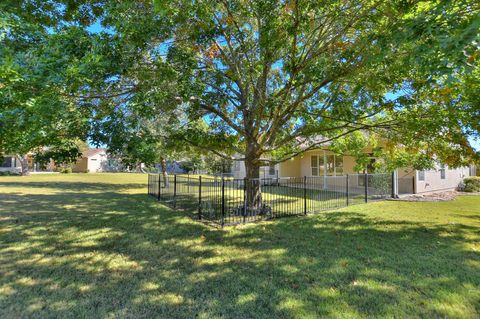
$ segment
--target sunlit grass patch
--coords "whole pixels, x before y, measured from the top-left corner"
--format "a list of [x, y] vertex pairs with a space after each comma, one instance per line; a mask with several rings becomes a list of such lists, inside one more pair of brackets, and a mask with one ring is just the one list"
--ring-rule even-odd
[[178, 318], [350, 318], [419, 317], [478, 318], [480, 310], [480, 197], [460, 197], [455, 202], [429, 203], [382, 202], [355, 206], [299, 218], [290, 218], [222, 229], [215, 229], [191, 220], [185, 212], [171, 210], [146, 195], [146, 176], [141, 174], [70, 174], [21, 177], [0, 177], [0, 318], [36, 317], [87, 318], [136, 318], [141, 317]]

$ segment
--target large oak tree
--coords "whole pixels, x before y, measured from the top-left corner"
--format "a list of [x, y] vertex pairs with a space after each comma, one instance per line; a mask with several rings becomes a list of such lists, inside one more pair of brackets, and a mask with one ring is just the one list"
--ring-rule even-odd
[[[55, 44], [71, 49], [82, 43], [87, 45], [68, 64], [75, 63], [69, 78], [61, 77], [59, 82], [68, 83], [66, 96], [88, 113], [91, 138], [114, 144], [123, 142], [122, 134], [132, 134], [131, 130], [108, 131], [108, 127], [121, 127], [122, 118], [135, 118], [137, 131], [142, 131], [142, 118], [146, 124], [162, 122], [164, 115], [181, 110], [183, 119], [168, 129], [168, 140], [191, 144], [229, 159], [236, 152], [244, 155], [248, 177], [258, 177], [258, 167], [264, 163], [281, 161], [329, 142], [338, 143], [336, 149], [363, 145], [349, 140], [365, 136], [354, 132], [368, 132], [368, 136], [389, 138], [391, 148], [384, 153], [394, 158], [401, 151], [415, 155], [422, 151], [422, 164], [435, 155], [457, 166], [475, 155], [466, 138], [478, 133], [478, 101], [474, 98], [478, 86], [471, 86], [471, 72], [478, 64], [478, 2], [465, 0], [447, 1], [294, 1], [243, 0], [229, 1], [175, 1], [89, 1], [78, 3], [67, 1], [54, 1], [55, 5], [31, 12], [52, 13], [28, 18], [55, 30]], [[91, 32], [92, 23], [102, 26], [98, 32]], [[52, 21], [48, 19], [59, 15], [63, 18]], [[24, 5], [36, 5], [28, 0]]]

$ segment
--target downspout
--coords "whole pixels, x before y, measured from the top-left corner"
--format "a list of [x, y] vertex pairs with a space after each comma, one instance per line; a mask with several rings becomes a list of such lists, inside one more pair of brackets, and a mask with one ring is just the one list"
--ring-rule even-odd
[[399, 184], [398, 169], [395, 169], [394, 172], [394, 197], [397, 198], [399, 197]]

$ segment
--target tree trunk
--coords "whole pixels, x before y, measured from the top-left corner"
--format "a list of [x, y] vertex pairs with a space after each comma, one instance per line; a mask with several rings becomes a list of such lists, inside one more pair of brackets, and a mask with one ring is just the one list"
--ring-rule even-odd
[[18, 159], [21, 165], [21, 174], [22, 176], [26, 176], [30, 174], [28, 164], [28, 160], [27, 155], [17, 155], [17, 159]]
[[169, 183], [167, 169], [167, 164], [165, 158], [161, 157], [160, 159], [161, 165], [162, 173], [164, 180], [164, 187], [167, 188], [169, 187]]
[[246, 199], [247, 209], [255, 212], [259, 212], [262, 208], [261, 182], [259, 174], [260, 164], [257, 158], [252, 158], [247, 155], [245, 162], [246, 174]]

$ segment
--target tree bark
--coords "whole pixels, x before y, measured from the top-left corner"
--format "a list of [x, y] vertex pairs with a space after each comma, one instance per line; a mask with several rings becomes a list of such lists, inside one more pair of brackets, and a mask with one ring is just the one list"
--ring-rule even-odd
[[18, 155], [16, 156], [19, 161], [21, 165], [21, 175], [23, 176], [27, 176], [30, 174], [28, 164], [28, 160], [27, 155]]
[[169, 183], [167, 169], [167, 164], [165, 158], [161, 157], [160, 160], [161, 167], [162, 171], [162, 173], [164, 180], [164, 187], [167, 188], [169, 187]]
[[246, 174], [246, 195], [247, 209], [252, 210], [257, 210], [262, 208], [261, 180], [260, 179], [260, 164], [259, 157], [256, 152], [250, 150], [247, 154], [245, 162]]

